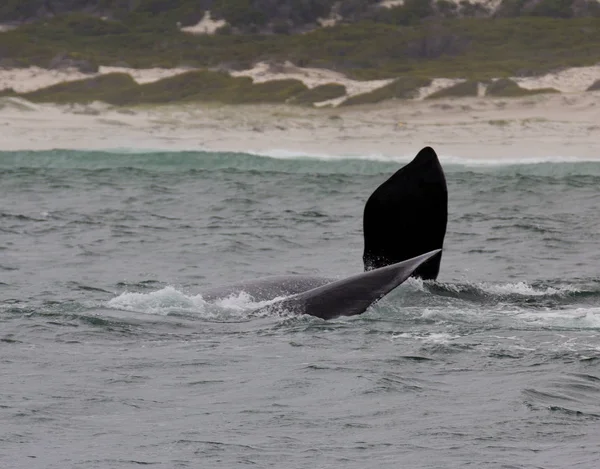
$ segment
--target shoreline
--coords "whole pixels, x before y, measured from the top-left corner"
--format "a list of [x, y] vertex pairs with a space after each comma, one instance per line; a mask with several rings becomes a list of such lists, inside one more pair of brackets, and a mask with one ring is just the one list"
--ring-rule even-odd
[[538, 95], [519, 98], [454, 98], [431, 101], [408, 100], [387, 101], [380, 104], [321, 109], [284, 105], [171, 105], [117, 108], [102, 104], [72, 105], [30, 104], [18, 98], [0, 98], [0, 126], [4, 129], [0, 151], [43, 150], [108, 150], [223, 151], [253, 153], [282, 157], [300, 155], [324, 158], [356, 158], [399, 161], [411, 158], [422, 147], [430, 145], [448, 162], [479, 163], [497, 163], [553, 161], [600, 161], [600, 92]]
[[[83, 150], [103, 150], [228, 151], [280, 156], [303, 155], [324, 158], [361, 158], [399, 161], [412, 158], [420, 148], [431, 144], [448, 162], [457, 161], [471, 163], [600, 160], [600, 91], [583, 91], [600, 76], [600, 65], [568, 69], [540, 76], [514, 79], [522, 88], [531, 89], [554, 87], [561, 93], [506, 98], [483, 96], [426, 100], [428, 95], [460, 81], [441, 78], [434, 79], [430, 85], [420, 89], [417, 98], [351, 106], [323, 106], [307, 107], [279, 104], [227, 105], [202, 103], [147, 105], [132, 107], [117, 107], [98, 102], [83, 105], [34, 104], [17, 97], [0, 97], [0, 126], [4, 129], [0, 151], [68, 149]], [[367, 92], [387, 84], [390, 80], [357, 82], [335, 71], [297, 67], [288, 62], [280, 65], [257, 64], [253, 69], [231, 73], [232, 76], [249, 76], [257, 83], [276, 79], [293, 78], [303, 81], [309, 88], [332, 82], [346, 85], [348, 96]], [[0, 87], [18, 83], [22, 90], [49, 86], [49, 81], [63, 82], [92, 76], [69, 70], [29, 69], [0, 69]], [[138, 70], [103, 66], [98, 74], [127, 72], [139, 83], [147, 83], [186, 72], [192, 69], [154, 69]]]

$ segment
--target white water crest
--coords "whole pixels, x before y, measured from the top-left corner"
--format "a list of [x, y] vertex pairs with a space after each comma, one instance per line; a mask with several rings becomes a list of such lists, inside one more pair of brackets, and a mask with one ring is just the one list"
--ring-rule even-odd
[[[461, 283], [439, 283], [443, 288], [448, 291], [459, 294], [472, 289], [482, 294], [498, 296], [542, 297], [547, 296], [565, 296], [570, 294], [580, 292], [580, 288], [570, 285], [566, 285], [558, 287], [536, 287], [529, 284], [526, 281], [510, 283], [471, 282]], [[412, 285], [418, 286], [418, 280], [412, 282]], [[426, 289], [422, 285], [421, 290]]]
[[[494, 166], [533, 165], [547, 163], [568, 163], [599, 162], [598, 158], [562, 154], [533, 157], [525, 155], [515, 157], [483, 158], [471, 158], [439, 151], [438, 156], [444, 164], [479, 167]], [[307, 159], [329, 161], [360, 160], [389, 163], [409, 163], [415, 156], [417, 152], [397, 154], [392, 154], [372, 152], [365, 153], [361, 152], [341, 154], [316, 153], [283, 149], [274, 149], [272, 150], [248, 150], [244, 153], [259, 156], [268, 157], [276, 159]]]
[[206, 310], [207, 303], [203, 300], [202, 295], [186, 295], [172, 286], [168, 286], [163, 289], [148, 293], [129, 292], [125, 292], [112, 299], [107, 302], [107, 306], [111, 308], [128, 311], [144, 313], [154, 315], [168, 315], [174, 313], [194, 313], [202, 315]]
[[484, 292], [499, 295], [517, 295], [525, 297], [553, 296], [557, 295], [562, 296], [580, 291], [578, 288], [569, 285], [557, 288], [551, 287], [545, 287], [537, 288], [532, 286], [525, 282], [517, 282], [515, 283], [494, 284], [488, 283], [478, 283], [474, 285]]
[[[209, 302], [204, 300], [202, 294], [187, 294], [170, 285], [159, 290], [149, 293], [125, 292], [106, 302], [109, 308], [146, 314], [163, 316], [174, 315], [182, 315], [190, 317], [207, 318], [213, 319], [234, 317], [247, 318], [254, 312], [270, 304], [275, 303], [283, 298], [278, 297], [268, 301], [257, 302], [247, 293], [243, 291]], [[268, 313], [257, 312], [251, 316], [261, 316]]]
[[518, 314], [519, 319], [527, 323], [546, 327], [574, 329], [600, 329], [600, 307], [578, 307], [574, 308], [567, 308], [563, 310], [542, 311], [538, 312], [530, 311], [523, 311]]

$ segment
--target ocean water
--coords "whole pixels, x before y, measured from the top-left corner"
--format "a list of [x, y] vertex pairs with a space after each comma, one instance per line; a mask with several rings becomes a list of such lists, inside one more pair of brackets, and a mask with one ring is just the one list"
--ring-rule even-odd
[[329, 468], [600, 468], [600, 163], [568, 160], [531, 164], [473, 163], [442, 159], [449, 185], [449, 221], [439, 282], [408, 281], [362, 316], [325, 321], [305, 316], [254, 313], [255, 302], [244, 292], [213, 304], [204, 301], [201, 293], [211, 287], [265, 275], [298, 273], [340, 277], [362, 271], [362, 210], [369, 193], [408, 160], [311, 158], [199, 152], [162, 153], [53, 151], [0, 153], [0, 468], [25, 468], [242, 467]]

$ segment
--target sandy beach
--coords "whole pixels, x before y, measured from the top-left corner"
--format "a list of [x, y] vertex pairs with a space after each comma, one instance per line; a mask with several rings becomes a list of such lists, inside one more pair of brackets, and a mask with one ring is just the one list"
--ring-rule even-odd
[[250, 151], [277, 156], [296, 155], [373, 157], [387, 159], [407, 159], [424, 145], [432, 145], [449, 160], [481, 162], [509, 159], [519, 161], [586, 159], [600, 161], [600, 95], [596, 92], [576, 95], [546, 95], [516, 99], [495, 99], [475, 98], [441, 101], [418, 101], [394, 102], [357, 108], [311, 109], [287, 106], [168, 106], [140, 109], [115, 109], [100, 105], [59, 107], [52, 105], [35, 105], [11, 98], [1, 100], [0, 121], [3, 136], [0, 146], [2, 150], [93, 149], [140, 149]]
[[[355, 107], [309, 108], [281, 105], [226, 106], [212, 105], [159, 106], [127, 109], [111, 107], [102, 103], [65, 106], [32, 104], [17, 98], [0, 98], [1, 150], [93, 149], [104, 150], [125, 149], [249, 151], [283, 157], [293, 155], [395, 159], [409, 159], [421, 146], [432, 145], [448, 161], [489, 162], [493, 161], [600, 160], [600, 92], [584, 92], [585, 88], [600, 76], [600, 67], [586, 67], [585, 73], [577, 69], [535, 79], [522, 80], [522, 86], [533, 87], [555, 86], [565, 93], [506, 99], [484, 97], [441, 100], [423, 100], [423, 96], [452, 83], [448, 80], [438, 79], [415, 100], [386, 102], [381, 104]], [[275, 71], [259, 67], [245, 73], [258, 81], [278, 77], [304, 78], [309, 86], [327, 82], [349, 80], [332, 72], [301, 69], [289, 65]], [[137, 81], [144, 82], [182, 71], [151, 70], [131, 72]], [[55, 80], [61, 76], [38, 72], [35, 79], [22, 79], [21, 87], [31, 89], [53, 76]], [[1, 70], [0, 86], [7, 86], [9, 76], [24, 72]], [[364, 82], [359, 92], [382, 83]]]

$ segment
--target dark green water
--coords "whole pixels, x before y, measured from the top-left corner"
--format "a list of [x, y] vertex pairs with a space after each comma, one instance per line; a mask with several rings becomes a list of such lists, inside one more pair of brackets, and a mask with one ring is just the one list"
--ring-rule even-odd
[[316, 318], [253, 314], [254, 301], [244, 294], [213, 304], [203, 301], [202, 291], [217, 285], [265, 275], [303, 273], [339, 277], [362, 271], [362, 206], [371, 192], [405, 162], [276, 158], [224, 153], [116, 153], [55, 151], [0, 153], [0, 466], [15, 468], [127, 468], [151, 463], [154, 467], [435, 468], [597, 468], [600, 460], [600, 220], [599, 214], [600, 163], [583, 162], [469, 166], [443, 163], [449, 184], [449, 224], [439, 282], [409, 281], [361, 317], [324, 322]]

